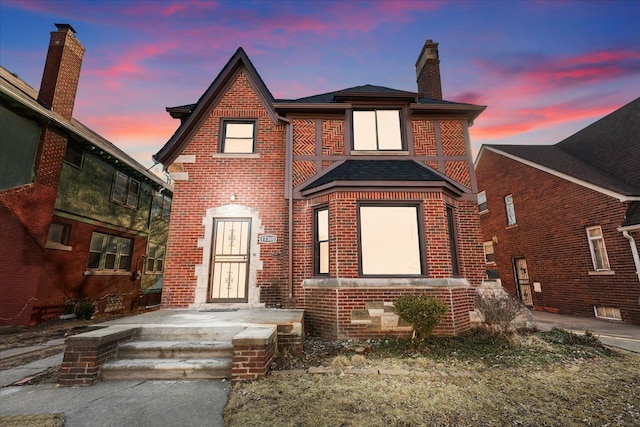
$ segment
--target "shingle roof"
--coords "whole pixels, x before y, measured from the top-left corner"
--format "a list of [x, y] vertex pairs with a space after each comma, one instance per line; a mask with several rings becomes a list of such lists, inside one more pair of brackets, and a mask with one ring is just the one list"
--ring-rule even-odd
[[373, 181], [404, 182], [408, 181], [441, 182], [449, 181], [444, 177], [431, 169], [412, 160], [346, 160], [344, 163], [329, 171], [304, 187], [302, 191], [312, 189], [334, 181]]
[[625, 227], [635, 225], [640, 225], [640, 202], [632, 202], [629, 206], [626, 213], [625, 218], [620, 227]]
[[136, 174], [163, 187], [171, 189], [170, 185], [154, 174], [150, 173], [145, 167], [118, 147], [75, 119], [69, 120], [55, 112], [44, 107], [37, 100], [37, 91], [17, 76], [0, 65], [0, 96], [12, 104], [16, 103], [22, 109], [33, 113], [52, 122], [79, 141], [84, 141], [112, 156], [120, 162], [120, 167], [128, 169], [127, 172]]
[[573, 155], [564, 151], [556, 145], [487, 145], [487, 146], [556, 171], [621, 194], [631, 196], [640, 195], [640, 189], [607, 173], [607, 172], [587, 163]]
[[558, 143], [554, 145], [486, 145], [486, 147], [509, 154], [522, 159], [625, 196], [640, 196], [640, 97]]
[[622, 107], [576, 133], [555, 145], [561, 149], [571, 154], [617, 178], [640, 188], [640, 97]]

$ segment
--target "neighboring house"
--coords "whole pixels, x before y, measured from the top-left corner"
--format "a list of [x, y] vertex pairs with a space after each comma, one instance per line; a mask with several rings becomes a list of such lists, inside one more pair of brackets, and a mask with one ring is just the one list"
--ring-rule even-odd
[[555, 145], [483, 145], [476, 161], [479, 190], [479, 205], [487, 271], [497, 271], [504, 287], [534, 309], [588, 317], [594, 316], [640, 324], [640, 259], [637, 254], [640, 238], [640, 97]]
[[[0, 293], [0, 325], [22, 325], [39, 322], [59, 315], [68, 301], [87, 299], [95, 303], [100, 312], [137, 310], [139, 293], [161, 282], [171, 199], [170, 187], [117, 147], [72, 118], [72, 114], [84, 50], [70, 25], [56, 24], [58, 30], [52, 33], [40, 91], [36, 91], [15, 75], [0, 66]], [[141, 269], [141, 277], [132, 273]]]
[[456, 334], [469, 328], [469, 311], [473, 309], [474, 286], [481, 284], [484, 269], [475, 183], [468, 128], [485, 107], [442, 100], [437, 44], [428, 39], [417, 62], [418, 93], [368, 85], [297, 99], [274, 99], [242, 48], [238, 49], [196, 104], [166, 109], [182, 125], [154, 158], [170, 170], [175, 189], [162, 303], [164, 308], [280, 307], [305, 309], [306, 332], [330, 338], [344, 338], [406, 334], [409, 329], [394, 313], [392, 303], [403, 294], [425, 294], [441, 298], [451, 309], [437, 331], [441, 334]]

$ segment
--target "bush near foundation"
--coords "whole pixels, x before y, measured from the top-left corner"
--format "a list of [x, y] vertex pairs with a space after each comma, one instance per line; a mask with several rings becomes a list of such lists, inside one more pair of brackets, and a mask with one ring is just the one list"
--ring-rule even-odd
[[485, 294], [477, 294], [475, 298], [475, 307], [477, 312], [487, 328], [494, 332], [505, 334], [509, 332], [513, 322], [518, 315], [524, 308], [521, 302], [509, 294], [503, 293], [487, 293]]
[[419, 295], [404, 295], [394, 302], [396, 313], [404, 321], [412, 325], [413, 329], [413, 339], [421, 341], [425, 339], [431, 334], [433, 330], [442, 320], [448, 311], [448, 307], [443, 303], [435, 298]]

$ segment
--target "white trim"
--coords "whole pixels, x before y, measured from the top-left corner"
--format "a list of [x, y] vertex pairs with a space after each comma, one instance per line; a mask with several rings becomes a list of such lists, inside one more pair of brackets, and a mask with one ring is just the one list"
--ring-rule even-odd
[[640, 196], [628, 196], [621, 194], [582, 180], [555, 170], [521, 158], [517, 156], [502, 151], [494, 147], [482, 146], [481, 150], [476, 161], [476, 168], [479, 161], [482, 150], [486, 149], [539, 170], [561, 178], [581, 186], [617, 199], [622, 202], [633, 201], [640, 201]]
[[196, 155], [179, 155], [174, 162], [175, 163], [195, 163], [196, 161]]
[[189, 176], [188, 172], [169, 172], [169, 175], [172, 180], [177, 181], [187, 181], [189, 180]]

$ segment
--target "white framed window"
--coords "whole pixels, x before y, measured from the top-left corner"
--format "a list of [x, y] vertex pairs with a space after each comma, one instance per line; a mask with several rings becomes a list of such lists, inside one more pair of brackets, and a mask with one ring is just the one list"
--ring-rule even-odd
[[512, 195], [508, 195], [504, 197], [505, 203], [505, 205], [507, 217], [507, 222], [508, 226], [511, 226], [516, 224], [516, 216], [514, 204], [513, 197]]
[[480, 213], [483, 213], [488, 211], [487, 199], [485, 190], [477, 194], [477, 198], [478, 208]]
[[393, 150], [397, 151], [403, 149], [401, 133], [400, 116], [400, 110], [358, 110], [353, 112], [353, 149], [357, 151], [359, 150], [372, 151], [388, 151]]
[[87, 269], [92, 270], [128, 270], [130, 266], [131, 255], [133, 247], [132, 243], [132, 239], [101, 233], [94, 232], [91, 239], [89, 257]]
[[314, 214], [314, 266], [314, 274], [319, 275], [325, 275], [329, 274], [329, 223], [328, 208], [326, 207], [315, 209]]
[[495, 259], [494, 246], [493, 241], [489, 241], [483, 243], [485, 259], [485, 263], [490, 264], [495, 264]]
[[615, 320], [622, 320], [620, 309], [615, 307], [599, 306], [594, 306], [594, 312], [596, 317], [601, 318]]
[[360, 271], [362, 275], [423, 275], [418, 205], [359, 205]]
[[164, 261], [166, 249], [165, 246], [153, 243], [149, 243], [147, 254], [145, 271], [148, 273], [162, 273], [164, 269]]
[[594, 226], [592, 227], [587, 227], [586, 229], [590, 251], [594, 269], [596, 271], [603, 271], [610, 270], [610, 266], [603, 236], [601, 226]]
[[237, 121], [225, 120], [223, 123], [223, 135], [221, 149], [222, 153], [244, 154], [255, 153], [255, 121]]
[[116, 172], [114, 178], [113, 186], [112, 187], [111, 200], [119, 204], [135, 209], [137, 209], [138, 205], [140, 190], [140, 184], [139, 182], [120, 172]]

